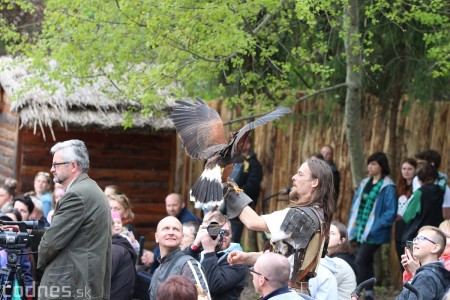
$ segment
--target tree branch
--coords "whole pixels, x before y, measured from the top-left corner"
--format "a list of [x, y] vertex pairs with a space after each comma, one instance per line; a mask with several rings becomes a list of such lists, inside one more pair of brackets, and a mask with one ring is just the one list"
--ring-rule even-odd
[[[341, 83], [336, 85], [318, 90], [311, 94], [302, 97], [297, 101], [302, 101], [312, 97], [320, 93], [324, 93], [325, 92], [343, 87], [344, 87], [348, 84], [345, 83]], [[261, 117], [268, 113], [264, 113], [262, 114], [256, 115], [239, 118], [225, 122], [223, 124], [224, 126], [243, 121], [249, 120], [253, 120], [260, 117]]]
[[337, 89], [342, 87], [346, 87], [347, 85], [347, 83], [341, 83], [330, 87], [328, 87], [318, 90], [311, 94], [303, 96], [298, 99], [298, 102], [301, 101], [305, 100], [314, 96], [320, 93], [322, 93]]
[[262, 28], [271, 20], [272, 16], [270, 13], [269, 13], [265, 15], [264, 18], [252, 32], [253, 35], [257, 35]]
[[217, 59], [213, 59], [205, 57], [202, 56], [186, 48], [180, 43], [170, 38], [166, 38], [169, 40], [173, 43], [172, 46], [180, 50], [188, 53], [192, 55], [198, 59], [203, 60], [208, 62], [217, 63], [228, 60], [237, 55], [237, 53], [233, 53], [227, 56], [222, 56], [221, 58]]

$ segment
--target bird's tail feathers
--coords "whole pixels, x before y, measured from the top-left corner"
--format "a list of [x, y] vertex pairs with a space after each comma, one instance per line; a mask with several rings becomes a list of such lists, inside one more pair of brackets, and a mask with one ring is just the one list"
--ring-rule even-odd
[[190, 200], [195, 202], [201, 206], [206, 209], [211, 208], [215, 206], [219, 206], [223, 201], [223, 187], [221, 181], [221, 170], [219, 166], [216, 166], [212, 169], [205, 169], [199, 179], [195, 182], [190, 191]]

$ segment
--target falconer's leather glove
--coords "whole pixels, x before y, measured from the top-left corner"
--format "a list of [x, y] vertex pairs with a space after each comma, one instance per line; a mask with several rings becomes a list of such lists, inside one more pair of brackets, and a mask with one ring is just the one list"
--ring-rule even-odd
[[245, 194], [242, 189], [241, 190], [233, 179], [229, 178], [224, 186], [223, 193], [224, 191], [224, 203], [220, 206], [219, 210], [222, 214], [227, 215], [229, 219], [232, 219], [238, 217], [246, 206], [253, 202], [252, 199]]

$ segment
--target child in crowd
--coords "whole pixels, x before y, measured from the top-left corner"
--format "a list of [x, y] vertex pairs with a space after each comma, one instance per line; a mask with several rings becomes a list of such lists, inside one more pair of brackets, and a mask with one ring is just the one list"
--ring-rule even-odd
[[[450, 271], [450, 220], [445, 220], [439, 225], [439, 229], [445, 234], [446, 238], [446, 246], [443, 252], [440, 257], [440, 262], [441, 260], [444, 264], [445, 268]], [[413, 253], [410, 254], [409, 249], [408, 250], [405, 247], [405, 254], [406, 256], [406, 251], [408, 251], [409, 256], [413, 255], [414, 259], [414, 260], [410, 261], [409, 265], [409, 271], [405, 270], [403, 273], [403, 282], [407, 282], [411, 280], [415, 272], [420, 266], [420, 265], [419, 261], [415, 258]]]
[[129, 231], [123, 226], [122, 221], [120, 214], [116, 212], [111, 212], [113, 223], [112, 227], [112, 231], [113, 235], [118, 234], [124, 237], [129, 241], [133, 248], [136, 252], [136, 254], [139, 254], [140, 247], [139, 243], [135, 238], [133, 233]]
[[445, 268], [450, 271], [450, 220], [446, 219], [448, 220], [445, 220], [440, 224], [439, 229], [445, 234], [446, 238], [446, 247], [440, 258], [440, 259], [444, 261]]

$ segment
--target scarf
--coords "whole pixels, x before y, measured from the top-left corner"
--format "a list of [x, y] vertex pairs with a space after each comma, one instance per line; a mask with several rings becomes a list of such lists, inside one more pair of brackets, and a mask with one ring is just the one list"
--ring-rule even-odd
[[361, 238], [373, 207], [377, 196], [378, 196], [380, 189], [383, 183], [384, 177], [382, 177], [372, 188], [368, 194], [363, 191], [361, 198], [361, 202], [358, 211], [356, 222], [356, 238], [357, 242], [361, 242]]

